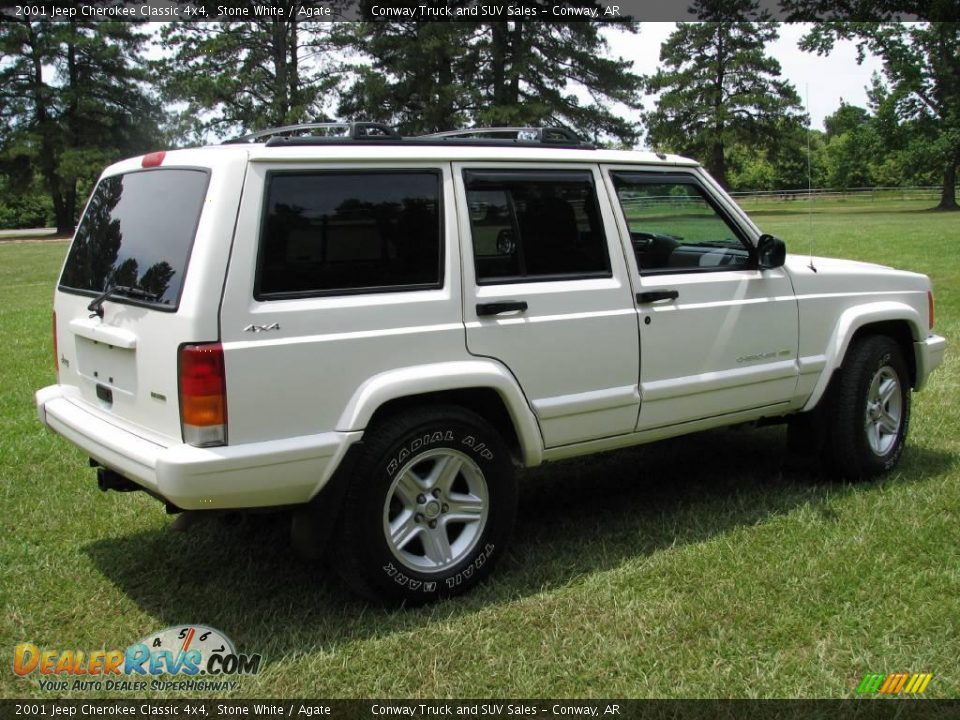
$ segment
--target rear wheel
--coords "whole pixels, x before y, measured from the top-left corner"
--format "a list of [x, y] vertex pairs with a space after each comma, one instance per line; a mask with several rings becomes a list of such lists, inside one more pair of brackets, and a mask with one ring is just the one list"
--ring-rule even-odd
[[909, 373], [898, 343], [885, 336], [871, 336], [859, 340], [850, 348], [839, 377], [829, 415], [829, 432], [824, 454], [828, 468], [844, 478], [852, 481], [872, 478], [894, 467], [902, 455], [910, 421], [911, 389]]
[[452, 406], [437, 407], [407, 412], [368, 430], [364, 449], [343, 500], [332, 557], [340, 573], [351, 587], [369, 598], [395, 603], [419, 604], [468, 590], [489, 574], [495, 560], [503, 553], [515, 520], [517, 495], [509, 452], [501, 437], [484, 419], [467, 410]]

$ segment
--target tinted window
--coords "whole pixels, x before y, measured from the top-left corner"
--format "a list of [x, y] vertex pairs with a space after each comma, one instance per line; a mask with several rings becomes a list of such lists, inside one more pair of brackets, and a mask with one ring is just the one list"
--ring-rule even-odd
[[702, 189], [692, 181], [679, 181], [664, 182], [650, 176], [615, 173], [613, 177], [621, 207], [630, 231], [633, 248], [641, 272], [664, 272], [684, 270], [710, 270], [743, 268], [751, 263], [748, 249], [728, 222], [707, 199]]
[[259, 264], [259, 296], [273, 296], [384, 289], [435, 287], [441, 283], [440, 173], [428, 171], [386, 172], [272, 174], [268, 183], [266, 215]]
[[610, 266], [591, 174], [585, 171], [466, 171], [464, 175], [471, 228], [477, 281], [483, 283], [524, 279], [545, 279], [568, 276], [610, 276]]
[[[208, 177], [206, 171], [172, 169], [136, 172], [104, 178], [97, 186], [79, 226], [59, 283], [62, 288], [99, 293], [114, 285], [134, 287], [147, 293], [149, 297], [135, 300], [176, 308], [206, 191]], [[113, 301], [127, 301], [114, 296]]]

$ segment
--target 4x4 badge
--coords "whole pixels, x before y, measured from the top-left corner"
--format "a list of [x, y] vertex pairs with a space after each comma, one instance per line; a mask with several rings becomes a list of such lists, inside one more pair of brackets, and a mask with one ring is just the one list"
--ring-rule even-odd
[[244, 328], [244, 331], [256, 333], [276, 330], [280, 330], [280, 325], [276, 322], [266, 325], [261, 325], [251, 324]]

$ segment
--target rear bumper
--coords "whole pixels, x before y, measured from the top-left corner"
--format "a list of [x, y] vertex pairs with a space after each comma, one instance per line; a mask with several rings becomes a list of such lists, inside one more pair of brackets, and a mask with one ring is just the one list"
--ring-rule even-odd
[[263, 507], [304, 503], [310, 500], [329, 480], [349, 446], [361, 438], [362, 432], [333, 432], [287, 439], [212, 448], [199, 448], [184, 444], [162, 445], [145, 439], [127, 429], [103, 420], [67, 397], [62, 386], [45, 387], [35, 394], [40, 421], [79, 447], [104, 466], [128, 478], [152, 493], [185, 510]]
[[921, 389], [926, 382], [931, 372], [943, 362], [946, 345], [946, 340], [943, 336], [931, 335], [925, 339], [914, 343], [916, 374], [915, 390]]

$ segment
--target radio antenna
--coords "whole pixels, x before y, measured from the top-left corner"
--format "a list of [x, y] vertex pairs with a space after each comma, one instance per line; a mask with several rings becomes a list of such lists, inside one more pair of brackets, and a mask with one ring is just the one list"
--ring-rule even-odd
[[814, 240], [813, 229], [813, 211], [812, 178], [811, 143], [812, 123], [810, 112], [809, 95], [809, 82], [806, 85], [806, 104], [807, 108], [808, 124], [806, 136], [807, 152], [808, 188], [808, 232], [810, 255], [809, 263], [808, 267], [816, 274], [817, 270], [813, 260], [814, 256], [813, 251]]

